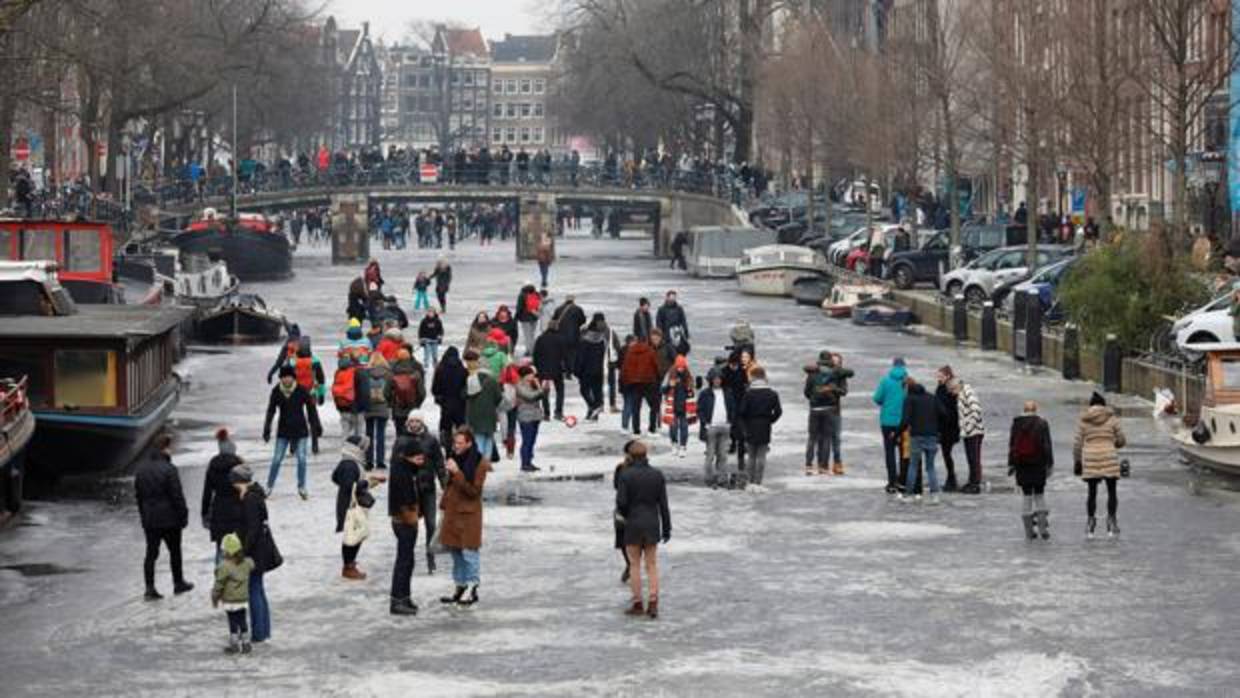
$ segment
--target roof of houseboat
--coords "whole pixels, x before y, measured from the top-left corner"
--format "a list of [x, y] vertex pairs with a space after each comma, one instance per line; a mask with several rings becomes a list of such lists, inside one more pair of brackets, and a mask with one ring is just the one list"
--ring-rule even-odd
[[89, 339], [122, 338], [137, 340], [161, 334], [179, 325], [192, 315], [192, 308], [167, 305], [156, 306], [101, 304], [77, 305], [77, 313], [66, 316], [44, 316], [32, 315], [6, 316], [0, 319], [0, 340], [17, 338], [28, 339], [56, 338], [69, 339]]

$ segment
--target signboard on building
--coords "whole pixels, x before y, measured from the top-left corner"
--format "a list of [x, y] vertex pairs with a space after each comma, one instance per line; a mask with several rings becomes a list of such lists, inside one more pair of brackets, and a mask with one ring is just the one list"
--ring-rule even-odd
[[15, 142], [12, 149], [12, 158], [19, 162], [24, 162], [29, 159], [31, 152], [30, 146], [26, 138], [18, 138]]
[[1074, 214], [1084, 214], [1086, 209], [1086, 187], [1077, 185], [1072, 187], [1071, 192], [1071, 212]]
[[439, 170], [437, 165], [430, 163], [425, 163], [420, 166], [420, 182], [425, 183], [436, 183], [438, 178]]

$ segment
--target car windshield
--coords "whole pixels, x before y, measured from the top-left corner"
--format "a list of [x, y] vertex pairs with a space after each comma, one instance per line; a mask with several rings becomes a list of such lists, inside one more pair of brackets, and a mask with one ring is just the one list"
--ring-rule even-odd
[[977, 258], [967, 265], [967, 268], [974, 269], [991, 266], [991, 264], [1006, 252], [1003, 250], [993, 250]]

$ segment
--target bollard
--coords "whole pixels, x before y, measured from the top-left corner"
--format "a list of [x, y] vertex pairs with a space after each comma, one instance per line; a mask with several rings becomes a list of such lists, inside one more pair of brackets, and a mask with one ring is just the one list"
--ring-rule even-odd
[[1037, 289], [1032, 289], [1027, 292], [1027, 299], [1025, 305], [1026, 318], [1025, 329], [1025, 359], [1028, 366], [1042, 366], [1042, 318], [1040, 297]]
[[1065, 380], [1077, 380], [1081, 378], [1080, 361], [1080, 344], [1079, 331], [1075, 324], [1070, 323], [1065, 326], [1062, 349], [1063, 354], [1062, 363], [1062, 375]]
[[1103, 387], [1106, 392], [1119, 392], [1122, 387], [1122, 365], [1123, 357], [1117, 338], [1114, 334], [1107, 334], [1103, 357]]
[[968, 311], [964, 295], [958, 294], [953, 298], [953, 334], [956, 341], [959, 342], [967, 341], [968, 337]]
[[992, 351], [997, 349], [997, 323], [994, 305], [992, 301], [986, 301], [983, 305], [981, 325], [981, 347], [983, 350]]
[[1020, 360], [1024, 358], [1026, 348], [1024, 338], [1027, 313], [1026, 308], [1026, 295], [1019, 293], [1013, 293], [1012, 335], [1012, 355], [1014, 359]]

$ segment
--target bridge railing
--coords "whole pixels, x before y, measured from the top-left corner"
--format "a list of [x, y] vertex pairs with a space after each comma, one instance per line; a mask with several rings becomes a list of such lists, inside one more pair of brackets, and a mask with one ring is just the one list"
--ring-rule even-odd
[[[679, 191], [712, 196], [738, 204], [748, 197], [748, 185], [730, 169], [686, 170], [655, 167], [628, 171], [597, 166], [573, 166], [567, 163], [553, 163], [550, 167], [530, 165], [527, 169], [494, 164], [487, 168], [472, 162], [459, 169], [450, 164], [442, 165], [434, 182], [423, 182], [417, 165], [402, 163], [385, 163], [372, 166], [335, 166], [324, 171], [278, 170], [259, 171], [238, 178], [237, 192], [239, 196], [285, 193], [311, 189], [378, 186], [407, 186], [427, 189], [457, 187], [540, 189], [612, 189], [620, 191]], [[161, 208], [223, 202], [232, 195], [233, 181], [230, 175], [191, 180], [187, 178], [161, 181], [157, 185], [136, 187], [133, 197], [135, 206], [153, 205]]]

